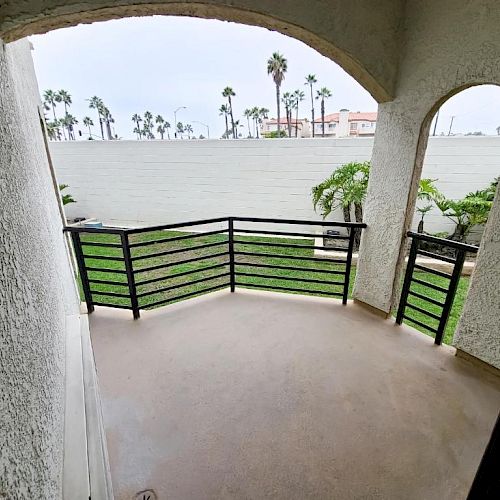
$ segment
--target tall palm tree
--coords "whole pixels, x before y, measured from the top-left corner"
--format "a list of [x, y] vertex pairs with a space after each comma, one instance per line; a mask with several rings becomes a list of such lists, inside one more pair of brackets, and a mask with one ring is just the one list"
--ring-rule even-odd
[[183, 134], [185, 130], [183, 125], [182, 122], [178, 122], [176, 126], [176, 127], [177, 132], [180, 136], [182, 140], [183, 137], [182, 133]]
[[[322, 87], [321, 89], [317, 91], [316, 99], [320, 99], [321, 101], [321, 113], [322, 131], [322, 135], [324, 138], [325, 132], [325, 123], [324, 119], [325, 115], [325, 106], [324, 101], [328, 98], [332, 96], [332, 95], [331, 91], [327, 88], [326, 87]], [[313, 126], [314, 128], [314, 123]]]
[[293, 96], [295, 100], [294, 105], [296, 113], [295, 135], [295, 137], [298, 137], [298, 125], [299, 107], [299, 103], [303, 101], [305, 96], [304, 92], [299, 89], [298, 89], [294, 91]]
[[260, 108], [258, 111], [258, 125], [259, 127], [261, 123], [262, 125], [263, 119], [268, 119], [269, 109], [265, 108], [264, 108]]
[[89, 99], [89, 107], [90, 109], [94, 109], [97, 111], [100, 127], [102, 140], [104, 140], [104, 130], [103, 126], [102, 109], [104, 106], [102, 99], [97, 96], [93, 96], [93, 97]]
[[78, 123], [78, 120], [72, 115], [68, 113], [66, 113], [64, 117], [61, 121], [63, 125], [66, 129], [68, 133], [68, 139], [71, 140], [75, 140], [74, 129], [74, 125]]
[[166, 130], [168, 140], [170, 140], [169, 130], [171, 127], [170, 123], [167, 121], [165, 121], [164, 126], [165, 132]]
[[158, 124], [157, 131], [160, 135], [162, 140], [164, 139], [165, 128], [164, 124], [165, 122], [164, 118], [160, 115], [157, 115], [155, 119], [155, 122]]
[[83, 125], [87, 127], [89, 131], [89, 138], [92, 139], [92, 135], [91, 128], [94, 124], [91, 118], [87, 116], [83, 118]]
[[229, 87], [225, 87], [222, 93], [222, 96], [227, 98], [228, 100], [228, 108], [231, 120], [231, 126], [233, 138], [234, 139], [236, 138], [236, 134], [235, 125], [232, 107], [232, 102], [231, 97], [233, 97], [236, 95], [234, 91], [231, 87], [227, 86]]
[[134, 129], [134, 133], [138, 134], [137, 135], [137, 139], [140, 140], [142, 136], [142, 133], [140, 123], [142, 121], [142, 117], [138, 114], [136, 113], [132, 116], [132, 120], [136, 125], [136, 127]]
[[272, 75], [276, 88], [277, 117], [278, 123], [278, 138], [280, 135], [280, 88], [285, 76], [287, 69], [287, 61], [285, 57], [277, 52], [274, 52], [267, 62], [267, 74]]
[[72, 100], [71, 96], [66, 90], [62, 89], [57, 94], [59, 98], [59, 102], [63, 102], [65, 110], [65, 114], [69, 113], [68, 112], [68, 107], [72, 104]]
[[106, 127], [107, 137], [108, 135], [108, 140], [112, 140], [113, 138], [113, 134], [111, 128], [111, 124], [114, 123], [114, 119], [111, 114], [108, 108], [104, 105], [103, 105], [100, 110], [102, 117], [104, 123]]
[[219, 116], [224, 116], [225, 120], [225, 131], [224, 138], [228, 138], [229, 131], [228, 128], [228, 119], [229, 109], [227, 105], [223, 104], [219, 109]]
[[191, 139], [191, 133], [193, 133], [193, 129], [191, 125], [192, 124], [186, 124], [184, 127], [184, 131], [188, 133], [188, 139]]
[[154, 136], [152, 131], [153, 127], [153, 115], [150, 111], [146, 111], [144, 114], [144, 121], [143, 126], [144, 134], [147, 139], [154, 139]]
[[[288, 133], [288, 137], [291, 138], [291, 110], [293, 103], [293, 98], [290, 92], [285, 92], [282, 97], [282, 101], [285, 107], [287, 125]], [[279, 129], [279, 120], [278, 122], [278, 131]], [[279, 138], [279, 133], [278, 136]]]
[[53, 112], [54, 121], [57, 121], [57, 117], [56, 115], [55, 108], [57, 104], [57, 102], [61, 102], [58, 99], [58, 93], [53, 91], [54, 90], [47, 89], [49, 90], [45, 90], [43, 96], [44, 102], [46, 109], [50, 109], [51, 108]]
[[305, 85], [307, 85], [310, 87], [311, 107], [311, 118], [312, 130], [312, 134], [313, 138], [315, 136], [314, 123], [314, 106], [313, 85], [318, 82], [317, 81], [316, 77], [314, 74], [310, 74], [305, 77]]
[[245, 116], [247, 120], [248, 132], [248, 138], [252, 138], [252, 136], [250, 124], [250, 118], [253, 117], [253, 110], [256, 108], [250, 109], [248, 108], [244, 110], [244, 116]]

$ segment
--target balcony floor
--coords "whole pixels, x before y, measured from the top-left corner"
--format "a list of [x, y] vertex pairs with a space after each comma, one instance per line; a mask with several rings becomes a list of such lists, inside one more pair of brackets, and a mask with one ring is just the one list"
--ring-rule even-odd
[[153, 488], [159, 499], [180, 500], [203, 499], [459, 499], [465, 497], [490, 434], [500, 405], [500, 379], [454, 356], [453, 348], [434, 346], [432, 339], [406, 326], [396, 327], [393, 320], [384, 320], [351, 303], [345, 307], [333, 300], [239, 290], [234, 294], [224, 291], [145, 313], [135, 322], [130, 311], [98, 308], [91, 318], [91, 332], [98, 373], [115, 498], [131, 500], [138, 491]]

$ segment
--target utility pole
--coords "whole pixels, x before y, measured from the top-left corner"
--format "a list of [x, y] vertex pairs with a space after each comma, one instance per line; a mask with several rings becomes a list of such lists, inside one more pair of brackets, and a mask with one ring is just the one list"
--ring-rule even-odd
[[455, 116], [452, 116], [451, 118], [450, 125], [448, 133], [448, 136], [452, 135], [451, 134], [452, 127]]
[[174, 136], [177, 140], [177, 122], [176, 115], [179, 110], [184, 109], [188, 109], [184, 106], [179, 106], [174, 112]]
[[434, 125], [433, 134], [431, 135], [435, 136], [436, 134], [436, 130], [439, 117], [440, 109], [437, 110], [439, 111], [437, 111]]

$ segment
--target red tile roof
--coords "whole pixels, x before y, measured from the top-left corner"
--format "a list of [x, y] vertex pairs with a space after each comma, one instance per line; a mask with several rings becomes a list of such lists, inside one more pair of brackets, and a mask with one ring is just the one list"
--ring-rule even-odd
[[[348, 120], [349, 122], [356, 121], [368, 121], [375, 122], [377, 119], [377, 112], [349, 112]], [[325, 123], [335, 122], [339, 122], [340, 113], [334, 113], [325, 115]], [[315, 123], [321, 123], [321, 118], [315, 119]]]

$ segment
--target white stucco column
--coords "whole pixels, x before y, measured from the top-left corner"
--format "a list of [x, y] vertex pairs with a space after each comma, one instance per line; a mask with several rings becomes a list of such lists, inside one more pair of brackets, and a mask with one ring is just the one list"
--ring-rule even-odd
[[47, 159], [38, 108], [40, 101], [28, 41], [24, 39], [6, 46], [0, 41], [0, 416], [0, 494], [6, 498], [30, 499], [37, 498], [61, 498], [64, 429], [65, 339], [67, 315], [78, 313], [78, 303], [62, 232], [62, 221]]
[[498, 187], [495, 199], [481, 242], [476, 264], [471, 280], [467, 297], [454, 339], [454, 345], [458, 349], [500, 369], [500, 190]]
[[425, 115], [423, 105], [419, 113], [403, 99], [379, 105], [377, 125], [368, 190], [364, 211], [364, 219], [368, 227], [363, 231], [353, 295], [355, 299], [386, 313], [394, 306], [398, 289], [397, 285], [404, 257], [403, 241], [412, 219], [416, 198], [416, 192], [421, 171], [428, 135], [428, 128], [420, 134]]

